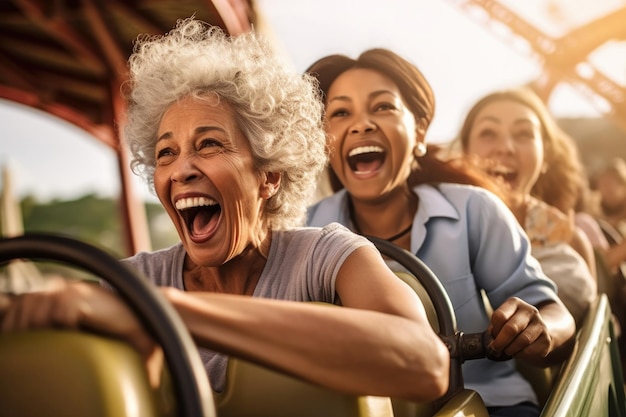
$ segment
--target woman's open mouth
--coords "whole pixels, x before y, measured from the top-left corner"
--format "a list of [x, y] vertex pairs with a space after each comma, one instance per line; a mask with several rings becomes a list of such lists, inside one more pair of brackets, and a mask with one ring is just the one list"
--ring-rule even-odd
[[518, 175], [517, 171], [507, 168], [499, 166], [501, 167], [493, 167], [488, 170], [488, 174], [494, 177], [501, 179], [507, 183], [512, 184], [516, 179]]
[[384, 163], [386, 156], [384, 149], [378, 146], [360, 146], [350, 151], [347, 158], [347, 162], [351, 170], [358, 175], [365, 175], [370, 174], [378, 170]]
[[185, 223], [191, 237], [195, 239], [202, 239], [207, 237], [216, 229], [221, 211], [221, 207], [215, 200], [204, 197], [189, 197], [176, 201], [175, 206], [179, 212]]

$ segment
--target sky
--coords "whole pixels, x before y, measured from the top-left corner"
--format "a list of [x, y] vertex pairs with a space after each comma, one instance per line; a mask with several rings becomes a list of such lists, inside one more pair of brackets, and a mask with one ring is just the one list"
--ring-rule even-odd
[[[277, 47], [284, 54], [287, 64], [302, 72], [317, 59], [328, 54], [341, 53], [354, 57], [365, 49], [379, 46], [392, 49], [418, 66], [434, 89], [437, 109], [434, 120], [427, 134], [427, 141], [445, 143], [454, 137], [467, 110], [481, 96], [495, 89], [528, 83], [540, 74], [540, 64], [464, 14], [456, 4], [462, 0], [278, 0], [255, 0]], [[4, 134], [0, 139], [0, 166], [8, 165], [12, 173], [12, 184], [18, 196], [33, 195], [42, 201], [74, 198], [90, 192], [112, 196], [120, 190], [115, 158], [111, 150], [78, 128], [38, 111], [0, 99], [0, 119]], [[504, 4], [513, 9], [550, 35], [557, 37], [592, 18], [597, 17], [625, 4], [626, 0], [502, 0]], [[554, 115], [561, 117], [597, 116], [602, 113], [572, 87], [562, 86], [553, 93], [549, 106]], [[626, 85], [626, 42], [610, 42], [594, 52], [588, 59], [621, 85]], [[146, 199], [154, 201], [145, 184], [137, 179], [134, 186]]]

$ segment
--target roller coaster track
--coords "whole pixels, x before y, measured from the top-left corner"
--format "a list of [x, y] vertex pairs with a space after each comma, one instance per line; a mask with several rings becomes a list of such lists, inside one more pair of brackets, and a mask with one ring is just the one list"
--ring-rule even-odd
[[555, 38], [546, 34], [500, 2], [492, 0], [448, 0], [463, 11], [467, 15], [507, 44], [516, 48], [522, 53], [536, 60], [543, 68], [541, 75], [531, 83], [531, 87], [546, 101], [558, 83], [567, 83], [574, 87], [586, 97], [595, 108], [626, 131], [626, 88], [603, 73], [589, 61], [589, 55], [605, 43], [613, 40], [617, 41], [626, 40], [626, 7], [618, 9], [604, 16], [572, 30], [559, 38]]

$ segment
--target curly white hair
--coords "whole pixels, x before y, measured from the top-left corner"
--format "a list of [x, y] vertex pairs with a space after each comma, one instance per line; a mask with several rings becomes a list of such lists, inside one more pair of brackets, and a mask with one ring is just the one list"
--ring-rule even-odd
[[327, 162], [325, 133], [322, 122], [323, 106], [319, 96], [316, 82], [312, 77], [292, 71], [272, 49], [268, 41], [259, 34], [252, 32], [230, 37], [219, 28], [190, 18], [178, 22], [175, 28], [165, 35], [138, 37], [129, 61], [130, 77], [127, 85], [128, 117], [124, 132], [132, 154], [131, 166], [134, 172], [145, 178], [152, 189], [155, 166], [155, 150], [157, 130], [163, 114], [175, 102], [188, 96], [215, 95], [229, 103], [235, 111], [238, 125], [250, 143], [257, 167], [260, 171], [282, 173], [279, 191], [268, 201], [266, 215], [273, 229], [284, 229], [302, 225], [305, 219], [306, 209], [314, 195], [319, 176]]

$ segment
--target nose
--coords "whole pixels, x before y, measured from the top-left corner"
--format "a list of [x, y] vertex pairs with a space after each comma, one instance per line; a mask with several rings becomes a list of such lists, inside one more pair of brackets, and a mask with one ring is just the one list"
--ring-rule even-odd
[[171, 179], [173, 182], [186, 183], [190, 182], [200, 177], [202, 173], [196, 164], [196, 157], [193, 155], [181, 155], [174, 163], [174, 168], [171, 175]]
[[496, 140], [495, 152], [501, 154], [511, 154], [515, 152], [515, 142], [512, 136], [508, 134], [504, 134]]
[[376, 124], [372, 122], [371, 118], [369, 116], [365, 111], [361, 113], [356, 115], [354, 122], [350, 128], [350, 134], [360, 134], [374, 132], [377, 128]]

